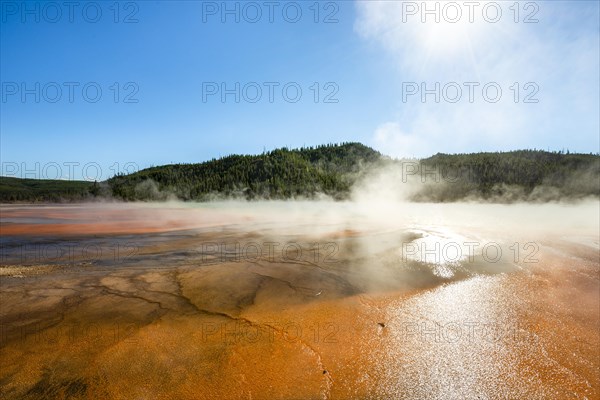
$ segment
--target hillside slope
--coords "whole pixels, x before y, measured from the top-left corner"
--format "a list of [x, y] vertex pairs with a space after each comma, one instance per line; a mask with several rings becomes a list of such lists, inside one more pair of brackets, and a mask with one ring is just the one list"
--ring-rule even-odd
[[95, 192], [94, 187], [94, 183], [86, 181], [52, 180], [24, 179], [11, 177], [0, 177], [0, 202], [34, 202], [38, 201], [51, 202], [58, 202], [67, 199], [70, 201], [82, 201], [92, 198]]
[[328, 145], [291, 150], [285, 148], [275, 150], [258, 155], [233, 155], [197, 164], [175, 164], [146, 169], [133, 174], [113, 177], [107, 181], [114, 196], [128, 200], [157, 200], [174, 197], [185, 200], [204, 200], [221, 197], [240, 196], [249, 199], [283, 199], [295, 197], [312, 197], [319, 194], [323, 194], [337, 198], [346, 197], [355, 178], [365, 164], [375, 163], [382, 158], [381, 154], [370, 148], [358, 143], [347, 143], [339, 145]]
[[415, 196], [414, 200], [427, 201], [453, 201], [470, 198], [474, 198], [508, 202], [517, 200], [548, 201], [563, 199], [576, 199], [589, 196], [600, 196], [600, 159], [599, 155], [583, 154], [574, 154], [559, 152], [550, 152], [538, 150], [520, 150], [518, 151], [489, 153], [459, 154], [452, 155], [440, 154], [421, 160], [421, 164], [438, 170], [445, 185], [434, 186], [424, 189]]
[[[382, 170], [402, 170], [407, 164], [417, 164], [420, 174], [409, 177], [420, 185], [409, 200], [439, 202], [475, 199], [495, 202], [572, 200], [590, 196], [600, 197], [600, 155], [576, 154], [530, 150], [490, 153], [456, 154], [438, 154], [422, 160], [394, 160], [360, 143], [343, 143], [289, 150], [285, 147], [258, 155], [232, 155], [200, 163], [157, 166], [126, 175], [118, 175], [98, 184], [78, 181], [49, 181], [0, 177], [0, 202], [28, 201], [33, 202], [79, 201], [100, 198], [131, 201], [140, 200], [144, 201], [174, 199], [189, 201], [204, 201], [223, 198], [264, 199], [313, 198], [325, 195], [337, 199], [348, 199], [354, 184], [372, 179]], [[398, 179], [387, 179], [378, 184], [392, 187], [403, 183]], [[430, 171], [438, 171], [438, 182], [431, 183]], [[426, 184], [420, 182], [424, 175]]]

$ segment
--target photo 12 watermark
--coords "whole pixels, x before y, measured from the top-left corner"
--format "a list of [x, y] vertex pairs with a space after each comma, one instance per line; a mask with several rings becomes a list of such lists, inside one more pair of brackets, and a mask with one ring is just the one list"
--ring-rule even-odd
[[201, 340], [203, 343], [216, 341], [229, 344], [251, 344], [261, 342], [273, 343], [277, 340], [282, 340], [289, 343], [295, 343], [302, 342], [312, 344], [334, 344], [338, 342], [339, 325], [332, 322], [324, 322], [305, 324], [292, 321], [272, 321], [256, 323], [246, 320], [226, 322], [219, 323], [207, 322], [201, 323]]
[[139, 171], [139, 166], [134, 162], [115, 162], [103, 168], [100, 163], [93, 161], [86, 162], [78, 161], [68, 161], [60, 162], [56, 161], [44, 162], [33, 162], [3, 161], [0, 165], [0, 175], [4, 177], [10, 177], [26, 179], [67, 180], [71, 181], [76, 180], [82, 180], [92, 182], [96, 181], [100, 182], [117, 175], [125, 175], [134, 173]]
[[478, 260], [482, 260], [487, 263], [498, 263], [502, 261], [512, 262], [516, 264], [533, 264], [539, 262], [538, 255], [540, 248], [539, 244], [535, 242], [531, 242], [521, 243], [515, 242], [509, 245], [505, 245], [492, 241], [485, 242], [473, 241], [444, 241], [415, 240], [415, 241], [402, 243], [401, 249], [402, 253], [402, 262], [413, 261], [436, 264], [469, 263], [473, 263]]
[[305, 243], [295, 242], [243, 242], [236, 241], [232, 242], [206, 242], [199, 245], [196, 251], [199, 261], [203, 265], [230, 263], [254, 263], [259, 262], [280, 263], [301, 262], [317, 264], [334, 264], [338, 262], [336, 256], [339, 251], [339, 245], [335, 242], [310, 242]]
[[0, 5], [1, 19], [2, 23], [38, 24], [43, 23], [51, 24], [58, 23], [84, 23], [95, 24], [108, 21], [112, 23], [135, 24], [139, 22], [140, 2], [129, 1], [18, 1], [1, 1]]
[[111, 242], [99, 244], [93, 243], [81, 243], [72, 242], [68, 243], [27, 243], [14, 246], [3, 245], [0, 249], [0, 266], [20, 264], [26, 265], [43, 264], [68, 264], [83, 263], [92, 264], [99, 261], [108, 261], [112, 263], [122, 263], [133, 260], [139, 254], [141, 246], [133, 242]]
[[235, 23], [255, 24], [260, 23], [286, 23], [295, 24], [304, 21], [320, 24], [334, 24], [339, 23], [339, 16], [340, 6], [337, 2], [329, 1], [283, 1], [202, 1], [202, 14], [201, 19], [203, 24], [214, 23], [230, 24]]
[[540, 92], [540, 87], [538, 83], [534, 82], [526, 82], [524, 83], [514, 82], [510, 85], [503, 88], [503, 85], [497, 82], [479, 82], [475, 81], [461, 82], [402, 82], [402, 102], [407, 103], [410, 101], [419, 101], [422, 103], [474, 103], [478, 102], [493, 103], [498, 103], [507, 94], [514, 103], [539, 103], [538, 93]]
[[[0, 323], [0, 344], [5, 344], [9, 342], [20, 342], [31, 346], [84, 344], [91, 345], [110, 345], [122, 342], [133, 344], [137, 344], [135, 333], [143, 326], [137, 322], [125, 323], [100, 324], [93, 322], [72, 321], [50, 327], [43, 323], [24, 324], [17, 319], [17, 323]], [[63, 305], [67, 307], [75, 305], [78, 300], [71, 298], [63, 298]], [[22, 322], [29, 322], [25, 318]]]
[[389, 330], [393, 336], [404, 342], [426, 343], [453, 344], [461, 343], [464, 344], [470, 344], [478, 342], [484, 342], [495, 344], [510, 342], [524, 343], [534, 343], [538, 337], [530, 333], [517, 324], [496, 323], [488, 321], [483, 322], [474, 320], [453, 320], [448, 322], [426, 321], [403, 321], [399, 323], [393, 323], [389, 325]]
[[538, 15], [540, 7], [538, 2], [526, 1], [503, 1], [497, 2], [489, 1], [401, 1], [401, 23], [447, 23], [451, 24], [460, 23], [482, 23], [495, 24], [505, 20], [513, 22], [530, 24], [539, 22]]
[[202, 82], [202, 102], [207, 103], [211, 102], [232, 103], [277, 103], [281, 102], [290, 103], [297, 103], [303, 100], [316, 103], [331, 104], [339, 103], [338, 95], [340, 88], [336, 82], [313, 82], [309, 85], [303, 85], [297, 82], [292, 81], [282, 82], [276, 81], [254, 82], [213, 82]]
[[139, 96], [140, 88], [138, 83], [133, 81], [125, 82], [113, 82], [109, 84], [102, 84], [94, 81], [82, 82], [73, 81], [63, 82], [31, 82], [3, 81], [1, 84], [1, 103], [72, 103], [88, 103], [92, 104], [102, 102], [108, 102], [130, 104], [134, 104], [139, 103]]

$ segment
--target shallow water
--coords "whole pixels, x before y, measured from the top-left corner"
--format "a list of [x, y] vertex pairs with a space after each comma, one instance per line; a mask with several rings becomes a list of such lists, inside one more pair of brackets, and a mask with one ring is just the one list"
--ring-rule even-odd
[[598, 398], [600, 394], [600, 297], [598, 239], [598, 203], [535, 206], [316, 203], [305, 202], [233, 203], [211, 204], [121, 204], [1, 207], [2, 266], [0, 276], [0, 392], [3, 398], [97, 398], [102, 399], [169, 398], [187, 399], [238, 398], [269, 399], [366, 398], [447, 399], [506, 398]]

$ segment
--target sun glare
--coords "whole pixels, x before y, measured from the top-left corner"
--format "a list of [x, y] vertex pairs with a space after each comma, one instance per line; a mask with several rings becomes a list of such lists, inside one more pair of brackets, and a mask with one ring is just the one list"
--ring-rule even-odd
[[479, 41], [484, 34], [482, 27], [494, 25], [490, 23], [483, 24], [482, 22], [490, 22], [498, 18], [498, 11], [496, 11], [486, 3], [479, 3], [480, 7], [467, 3], [459, 3], [451, 1], [437, 1], [433, 2], [421, 2], [413, 8], [403, 5], [402, 14], [402, 22], [411, 32], [417, 41], [428, 52], [430, 57], [442, 57], [457, 56], [469, 49], [475, 41]]

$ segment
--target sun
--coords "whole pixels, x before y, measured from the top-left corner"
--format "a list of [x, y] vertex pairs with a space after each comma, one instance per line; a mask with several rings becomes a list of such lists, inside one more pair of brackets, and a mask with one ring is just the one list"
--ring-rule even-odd
[[430, 57], [446, 57], [470, 51], [474, 42], [481, 40], [485, 34], [485, 19], [490, 19], [473, 7], [467, 7], [460, 2], [448, 1], [436, 1], [434, 2], [422, 2], [416, 10], [410, 10], [408, 15], [404, 12], [403, 19], [407, 28], [418, 45], [428, 53]]
[[445, 55], [453, 53], [465, 48], [471, 39], [470, 36], [473, 34], [465, 23], [458, 22], [456, 23], [450, 23], [442, 20], [438, 23], [430, 24], [423, 24], [424, 26], [420, 28], [420, 38], [425, 48], [434, 53], [445, 54]]

